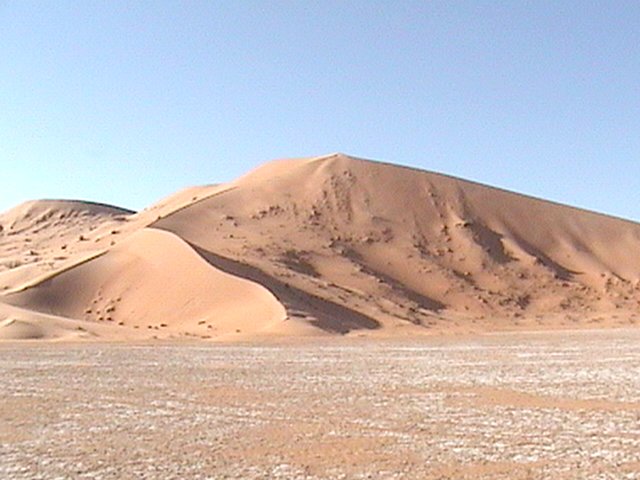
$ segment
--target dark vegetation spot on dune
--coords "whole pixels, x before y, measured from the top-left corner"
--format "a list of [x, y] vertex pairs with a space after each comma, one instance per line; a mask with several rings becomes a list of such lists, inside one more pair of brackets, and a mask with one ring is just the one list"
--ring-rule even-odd
[[316, 278], [320, 276], [314, 265], [308, 260], [308, 252], [292, 249], [287, 249], [281, 256], [279, 260], [283, 265], [296, 272]]

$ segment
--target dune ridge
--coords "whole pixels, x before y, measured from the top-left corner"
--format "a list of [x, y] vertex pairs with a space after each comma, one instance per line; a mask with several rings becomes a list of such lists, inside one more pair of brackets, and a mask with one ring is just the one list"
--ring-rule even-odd
[[[188, 188], [138, 213], [105, 206], [67, 204], [38, 206], [38, 214], [24, 215], [32, 206], [0, 215], [0, 249], [4, 271], [0, 271], [1, 301], [28, 310], [96, 324], [94, 306], [98, 294], [123, 302], [112, 319], [124, 331], [145, 329], [147, 337], [252, 338], [257, 335], [409, 335], [525, 329], [626, 326], [636, 324], [640, 293], [640, 224], [436, 173], [335, 154], [318, 157], [272, 161], [228, 184]], [[4, 256], [7, 252], [24, 259], [32, 245], [38, 245], [38, 261], [13, 266]], [[19, 234], [8, 235], [6, 225], [20, 225]], [[90, 213], [64, 215], [56, 212], [63, 209]], [[122, 335], [111, 328], [106, 337]]]

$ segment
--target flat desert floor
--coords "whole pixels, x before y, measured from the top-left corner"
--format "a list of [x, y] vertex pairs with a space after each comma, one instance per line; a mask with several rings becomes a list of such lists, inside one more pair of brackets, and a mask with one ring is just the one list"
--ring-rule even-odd
[[0, 345], [0, 478], [148, 479], [209, 478], [266, 479], [539, 479], [640, 479], [640, 331], [634, 330], [524, 333], [413, 341], [340, 340], [335, 342], [275, 345], [47, 343], [15, 343]]

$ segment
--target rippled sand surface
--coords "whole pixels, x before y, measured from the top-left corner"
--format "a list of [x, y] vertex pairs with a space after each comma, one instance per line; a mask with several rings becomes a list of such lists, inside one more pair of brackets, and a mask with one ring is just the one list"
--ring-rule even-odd
[[5, 344], [0, 346], [0, 478], [25, 479], [79, 478], [106, 479], [141, 478], [334, 479], [338, 478], [459, 479], [640, 479], [640, 331], [632, 330], [493, 335], [419, 341], [339, 341], [298, 345], [72, 344]]

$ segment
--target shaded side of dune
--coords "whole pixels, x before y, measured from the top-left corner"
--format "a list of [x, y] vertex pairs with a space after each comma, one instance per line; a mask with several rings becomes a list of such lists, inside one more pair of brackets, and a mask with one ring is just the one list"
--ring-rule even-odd
[[286, 307], [289, 316], [306, 319], [314, 326], [328, 332], [344, 334], [354, 330], [364, 329], [369, 330], [380, 328], [381, 324], [376, 320], [352, 309], [297, 288], [292, 285], [277, 279], [256, 267], [227, 258], [190, 243], [191, 247], [204, 259], [215, 267], [229, 274], [252, 281], [265, 287]]

